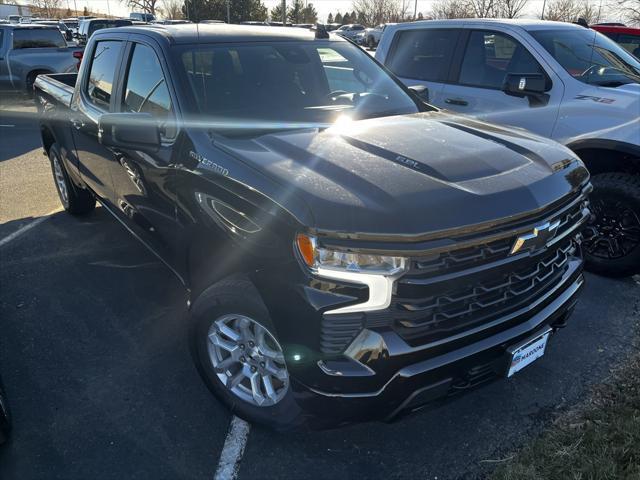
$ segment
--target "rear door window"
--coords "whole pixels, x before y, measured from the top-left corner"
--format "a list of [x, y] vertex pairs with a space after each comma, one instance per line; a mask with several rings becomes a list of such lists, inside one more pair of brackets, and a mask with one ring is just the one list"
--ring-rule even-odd
[[53, 29], [45, 28], [18, 28], [13, 31], [13, 49], [40, 48], [59, 48], [66, 47], [66, 42], [61, 33], [57, 28]]
[[122, 41], [98, 41], [92, 56], [88, 81], [86, 87], [86, 93], [93, 104], [103, 109], [108, 110], [113, 90], [113, 84], [117, 68], [120, 62], [120, 57], [123, 45]]
[[459, 33], [456, 29], [429, 29], [400, 31], [396, 36], [387, 65], [389, 69], [397, 75], [404, 78], [428, 81], [441, 82], [446, 81], [451, 61]]
[[[138, 113], [148, 113], [154, 116], [166, 130], [167, 122], [172, 117], [172, 104], [166, 80], [158, 57], [153, 49], [143, 44], [135, 44], [125, 84], [123, 103], [123, 111]], [[173, 129], [165, 132], [165, 136], [172, 137], [174, 133]]]
[[469, 37], [461, 67], [459, 79], [459, 83], [464, 85], [496, 89], [502, 88], [506, 74], [511, 73], [527, 74], [536, 73], [544, 74], [544, 70], [526, 48], [512, 37], [498, 32], [482, 31], [472, 31]]

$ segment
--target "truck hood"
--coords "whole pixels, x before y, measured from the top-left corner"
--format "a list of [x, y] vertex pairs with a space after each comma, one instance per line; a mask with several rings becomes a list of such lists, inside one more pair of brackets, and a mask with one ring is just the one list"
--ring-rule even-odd
[[305, 226], [322, 231], [378, 236], [385, 235], [408, 237], [489, 222], [505, 222], [555, 202], [576, 189], [588, 179], [588, 172], [571, 151], [554, 142], [517, 130], [509, 130], [467, 118], [440, 112], [432, 112], [340, 123], [326, 129], [312, 128], [264, 135], [250, 139], [216, 139], [217, 145], [279, 183], [282, 187], [275, 201], [294, 214], [308, 208], [311, 212], [315, 224]]

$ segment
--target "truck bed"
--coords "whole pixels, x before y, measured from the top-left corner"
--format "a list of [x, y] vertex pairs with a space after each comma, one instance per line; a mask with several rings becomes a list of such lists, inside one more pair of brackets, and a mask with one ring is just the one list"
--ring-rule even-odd
[[62, 73], [56, 74], [39, 75], [36, 80], [34, 87], [39, 94], [47, 96], [49, 100], [53, 101], [63, 107], [69, 108], [70, 106], [78, 75], [77, 73]]

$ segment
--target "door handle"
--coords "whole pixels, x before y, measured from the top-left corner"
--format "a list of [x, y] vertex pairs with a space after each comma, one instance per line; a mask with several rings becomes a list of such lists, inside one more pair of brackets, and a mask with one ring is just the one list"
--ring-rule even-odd
[[446, 100], [445, 98], [445, 103], [453, 105], [464, 106], [468, 106], [468, 101], [461, 99], [451, 98], [447, 98]]
[[79, 130], [86, 125], [82, 121], [75, 118], [71, 118], [70, 121], [72, 125], [75, 129]]

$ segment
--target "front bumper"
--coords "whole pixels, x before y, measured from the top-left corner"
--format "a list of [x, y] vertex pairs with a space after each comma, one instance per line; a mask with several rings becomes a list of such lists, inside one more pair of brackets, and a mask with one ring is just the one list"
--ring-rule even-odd
[[368, 420], [389, 420], [423, 407], [439, 399], [444, 399], [506, 374], [508, 360], [506, 350], [512, 345], [549, 328], [554, 333], [566, 325], [584, 283], [581, 260], [575, 259], [571, 263], [563, 281], [552, 291], [522, 311], [514, 313], [515, 326], [492, 333], [486, 331], [466, 336], [458, 342], [449, 342], [448, 349], [435, 349], [428, 347], [412, 348], [400, 340], [394, 332], [365, 330], [354, 342], [354, 346], [360, 339], [363, 352], [358, 361], [345, 355], [342, 359], [322, 360], [314, 364], [309, 363], [291, 366], [292, 384], [297, 403], [306, 412], [310, 426], [321, 428]]

